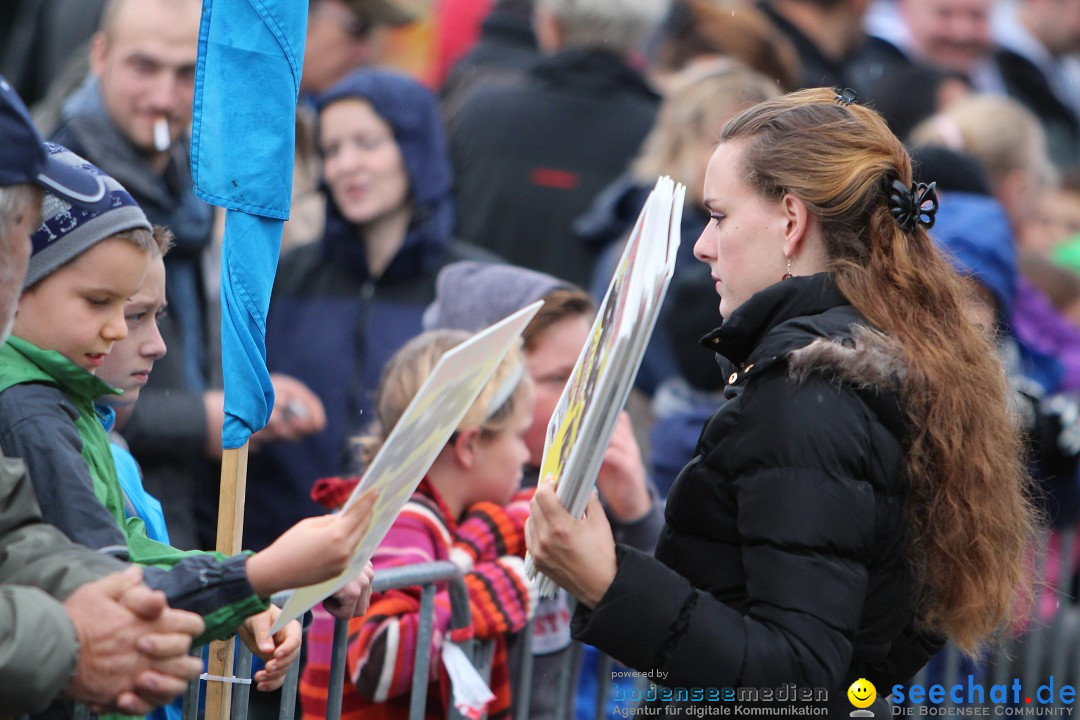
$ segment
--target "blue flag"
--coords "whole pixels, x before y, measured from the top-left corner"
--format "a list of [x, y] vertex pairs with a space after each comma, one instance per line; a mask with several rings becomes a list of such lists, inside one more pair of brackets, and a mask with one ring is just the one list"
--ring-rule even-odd
[[301, 0], [203, 0], [195, 90], [191, 155], [195, 194], [209, 202], [227, 209], [221, 271], [222, 358], [225, 387], [225, 422], [221, 441], [225, 449], [241, 447], [252, 433], [265, 426], [273, 406], [273, 391], [265, 361], [265, 321], [279, 253], [283, 220], [288, 218], [291, 197], [296, 112], [304, 50], [308, 3]]

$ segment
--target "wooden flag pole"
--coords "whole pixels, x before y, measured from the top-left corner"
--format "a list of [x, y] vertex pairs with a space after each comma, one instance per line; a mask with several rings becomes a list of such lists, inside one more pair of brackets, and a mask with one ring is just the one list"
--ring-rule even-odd
[[[228, 557], [241, 551], [245, 504], [248, 451], [248, 442], [239, 448], [223, 450], [219, 502], [219, 513], [216, 549]], [[209, 720], [229, 720], [231, 713], [231, 696], [232, 684], [224, 681], [207, 679], [205, 718]], [[210, 645], [208, 672], [209, 677], [232, 678], [235, 640], [231, 638], [224, 641], [213, 641]]]

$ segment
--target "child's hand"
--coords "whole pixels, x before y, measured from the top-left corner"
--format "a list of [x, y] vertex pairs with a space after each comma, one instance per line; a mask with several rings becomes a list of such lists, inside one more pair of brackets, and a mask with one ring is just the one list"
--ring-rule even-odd
[[266, 549], [250, 557], [246, 564], [249, 582], [259, 597], [268, 597], [281, 590], [314, 584], [334, 578], [346, 569], [357, 546], [371, 524], [376, 496], [374, 490], [370, 490], [348, 509], [338, 514], [304, 519], [288, 530]]
[[281, 612], [280, 608], [272, 605], [268, 610], [245, 619], [238, 632], [243, 642], [253, 653], [265, 662], [265, 667], [256, 673], [253, 679], [258, 690], [266, 692], [275, 690], [281, 687], [289, 667], [299, 656], [302, 633], [300, 625], [296, 620], [290, 622], [277, 633], [271, 636], [269, 630]]
[[374, 571], [373, 564], [369, 561], [360, 575], [324, 601], [323, 606], [334, 617], [347, 620], [356, 617], [360, 617], [366, 612], [371, 600]]

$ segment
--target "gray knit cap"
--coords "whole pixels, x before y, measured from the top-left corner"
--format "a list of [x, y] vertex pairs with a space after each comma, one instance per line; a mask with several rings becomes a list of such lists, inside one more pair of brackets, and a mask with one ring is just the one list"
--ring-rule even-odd
[[104, 183], [110, 200], [109, 206], [96, 211], [73, 205], [58, 195], [45, 193], [42, 207], [42, 223], [32, 235], [32, 254], [23, 287], [27, 289], [98, 243], [116, 234], [137, 228], [152, 229], [144, 213], [128, 192], [116, 180], [68, 149], [53, 143], [46, 143], [49, 156], [58, 161], [86, 173], [100, 177]]
[[441, 270], [436, 281], [436, 297], [423, 314], [423, 326], [425, 330], [440, 329], [459, 329], [472, 332], [485, 328], [558, 289], [574, 289], [573, 285], [550, 275], [511, 265], [482, 263], [474, 261], [463, 261], [448, 265]]

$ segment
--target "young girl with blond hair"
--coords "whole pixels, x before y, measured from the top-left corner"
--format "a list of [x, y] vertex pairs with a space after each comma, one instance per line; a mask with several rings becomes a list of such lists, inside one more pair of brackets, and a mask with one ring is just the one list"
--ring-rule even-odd
[[[470, 600], [474, 637], [495, 642], [490, 684], [495, 698], [487, 707], [488, 718], [508, 717], [511, 705], [506, 653], [506, 636], [525, 627], [536, 605], [536, 591], [524, 575], [524, 529], [529, 493], [518, 497], [524, 465], [530, 457], [524, 437], [532, 423], [534, 391], [520, 351], [514, 350], [505, 358], [465, 416], [398, 517], [372, 559], [376, 570], [444, 560], [453, 561], [463, 572]], [[367, 614], [351, 622], [341, 719], [407, 718], [420, 613], [419, 587], [390, 591], [373, 598]], [[437, 330], [422, 334], [405, 345], [389, 362], [380, 381], [376, 399], [377, 421], [370, 434], [358, 440], [364, 462], [372, 459], [442, 355], [470, 336], [458, 330]], [[318, 610], [308, 638], [309, 661], [300, 683], [305, 718], [325, 718], [333, 619]], [[436, 593], [431, 676], [414, 682], [430, 682], [425, 717], [445, 718], [450, 684], [439, 660], [442, 643], [450, 639], [450, 604], [445, 585]], [[313, 490], [313, 498], [332, 508], [343, 503], [359, 479], [322, 479]]]

